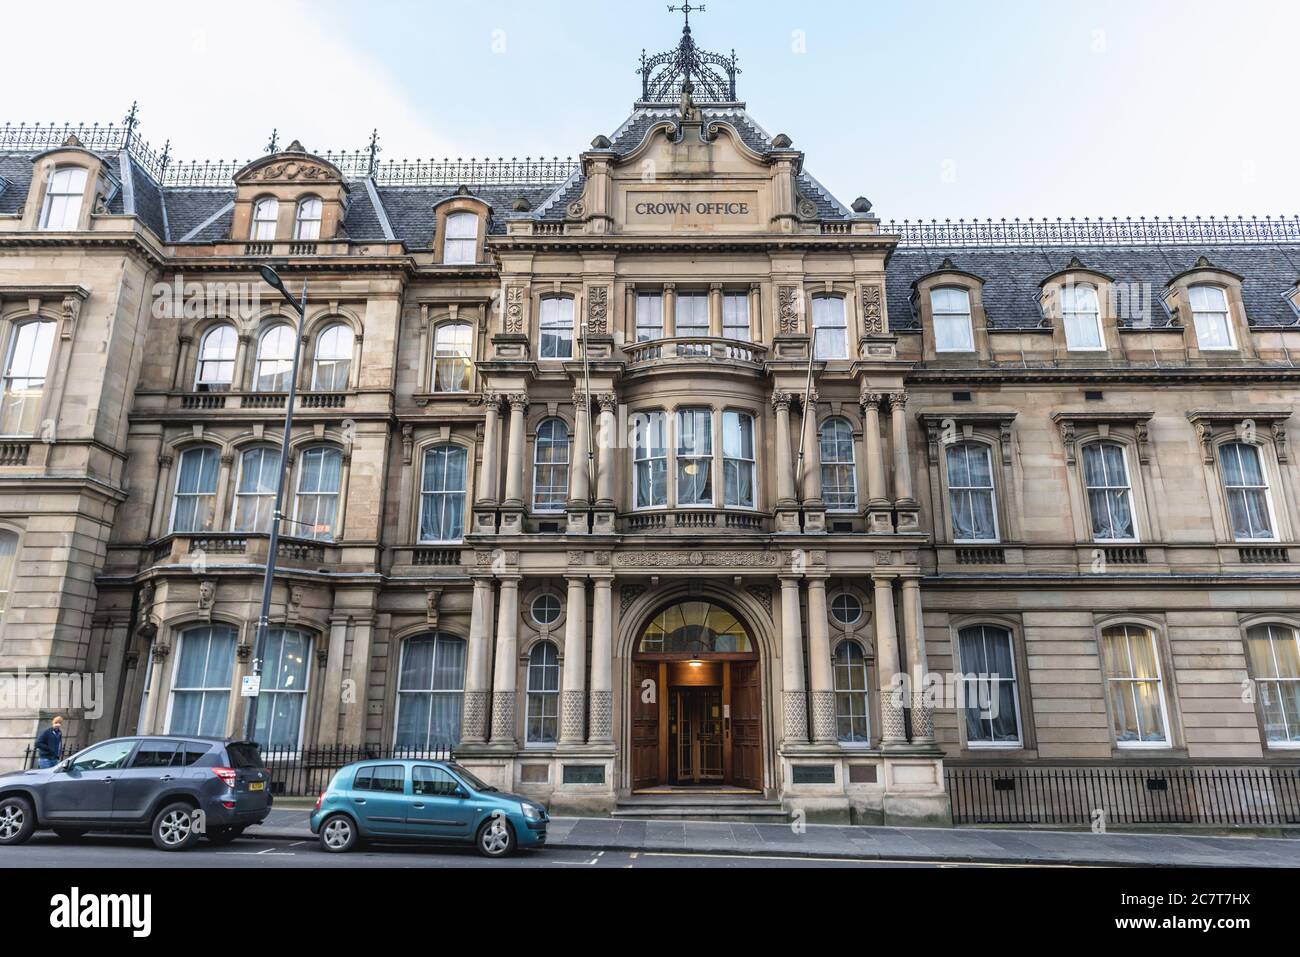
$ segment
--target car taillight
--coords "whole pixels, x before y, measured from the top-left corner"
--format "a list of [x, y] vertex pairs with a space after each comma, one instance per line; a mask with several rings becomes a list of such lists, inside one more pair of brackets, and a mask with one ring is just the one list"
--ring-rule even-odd
[[315, 810], [319, 810], [321, 808], [326, 792], [322, 791], [318, 796], [315, 803]]
[[236, 786], [236, 770], [228, 768], [214, 768], [212, 772], [224, 782], [226, 786], [232, 789]]

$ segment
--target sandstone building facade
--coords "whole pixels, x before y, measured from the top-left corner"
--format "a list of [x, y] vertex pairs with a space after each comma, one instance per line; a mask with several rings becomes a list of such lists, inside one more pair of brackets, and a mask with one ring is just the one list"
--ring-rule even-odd
[[[304, 350], [258, 740], [285, 753], [346, 745], [446, 748], [482, 777], [565, 808], [607, 812], [669, 787], [725, 788], [770, 807], [858, 821], [946, 822], [945, 767], [1294, 765], [1300, 742], [1300, 465], [1290, 444], [1300, 382], [1300, 227], [1295, 220], [950, 225], [885, 224], [862, 198], [846, 207], [815, 180], [789, 136], [767, 134], [735, 96], [735, 61], [698, 51], [688, 30], [671, 56], [643, 61], [643, 93], [627, 119], [573, 163], [379, 164], [370, 156], [319, 157], [293, 143], [239, 169], [170, 164], [126, 131], [5, 128], [0, 158], [0, 338], [6, 350], [0, 423], [0, 669], [104, 675], [101, 713], [72, 712], [70, 736], [84, 743], [123, 733], [238, 734], [255, 628], [294, 339]], [[51, 709], [6, 710], [0, 729], [5, 760], [17, 760]], [[265, 261], [309, 297], [305, 327], [257, 279]]]

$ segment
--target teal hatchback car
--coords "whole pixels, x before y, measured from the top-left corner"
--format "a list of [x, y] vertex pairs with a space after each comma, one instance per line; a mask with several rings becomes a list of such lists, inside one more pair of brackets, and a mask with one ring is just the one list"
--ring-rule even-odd
[[455, 763], [440, 761], [401, 760], [372, 760], [352, 764], [338, 771], [318, 799], [309, 825], [327, 852], [340, 853], [351, 850], [363, 841], [473, 844], [482, 855], [493, 858], [509, 856], [518, 848], [535, 848], [545, 844], [549, 817], [542, 806], [526, 798], [498, 791]]

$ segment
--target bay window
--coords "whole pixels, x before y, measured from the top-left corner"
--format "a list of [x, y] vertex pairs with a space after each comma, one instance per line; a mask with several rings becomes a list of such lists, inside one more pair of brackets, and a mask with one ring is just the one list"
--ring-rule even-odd
[[676, 311], [674, 336], [679, 337], [708, 337], [710, 330], [708, 296], [703, 293], [681, 293], [676, 298]]
[[206, 626], [188, 629], [182, 633], [172, 684], [166, 734], [225, 738], [237, 638], [236, 630], [228, 626]]
[[712, 480], [712, 412], [708, 409], [685, 409], [677, 412], [676, 478], [677, 506], [690, 506], [709, 505], [713, 503]]
[[272, 628], [267, 635], [262, 681], [254, 739], [265, 749], [294, 751], [300, 747], [305, 716], [310, 669], [311, 637], [303, 632], [281, 628]]
[[726, 411], [723, 415], [723, 454], [724, 504], [729, 507], [755, 508], [755, 479], [754, 420], [752, 416], [744, 412]]
[[747, 342], [752, 340], [751, 324], [749, 306], [749, 296], [742, 293], [728, 293], [723, 296], [722, 304], [723, 308], [722, 323], [723, 337], [727, 339]]
[[635, 334], [637, 342], [650, 341], [663, 338], [663, 299], [661, 293], [638, 293], [636, 297], [635, 316], [636, 327]]
[[667, 460], [666, 421], [664, 412], [655, 411], [635, 414], [633, 421], [634, 430], [633, 471], [635, 507], [639, 509], [667, 506]]

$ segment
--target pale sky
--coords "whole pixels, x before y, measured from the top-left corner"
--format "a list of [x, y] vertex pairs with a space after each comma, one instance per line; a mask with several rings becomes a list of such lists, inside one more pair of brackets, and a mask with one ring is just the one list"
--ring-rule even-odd
[[[866, 194], [883, 218], [1296, 213], [1300, 138], [1295, 103], [1300, 4], [1294, 0], [1057, 0], [774, 2], [705, 0], [706, 12], [691, 17], [699, 45], [740, 56], [739, 96], [769, 133], [786, 132], [807, 155], [806, 168], [845, 203]], [[48, 8], [27, 3], [6, 9], [8, 82], [0, 85], [0, 121], [120, 121], [134, 98], [140, 100], [142, 135], [158, 148], [168, 138], [178, 159], [249, 159], [261, 154], [272, 129], [313, 149], [358, 149], [378, 126], [387, 158], [578, 155], [597, 133], [613, 133], [638, 94], [637, 57], [676, 45], [681, 19], [658, 0], [478, 0], [468, 3], [398, 0], [226, 0], [222, 3], [144, 0], [119, 5], [61, 0], [55, 46], [37, 40], [52, 31]]]

